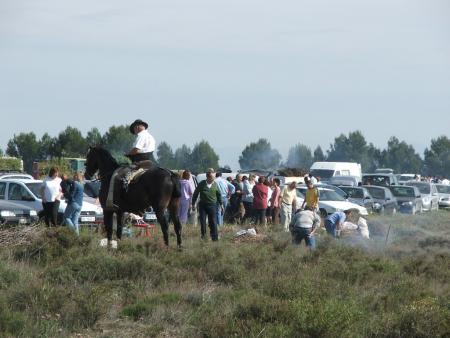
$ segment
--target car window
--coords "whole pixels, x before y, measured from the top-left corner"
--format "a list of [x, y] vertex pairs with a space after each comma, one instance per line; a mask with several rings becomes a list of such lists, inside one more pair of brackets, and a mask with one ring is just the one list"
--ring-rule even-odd
[[332, 190], [324, 189], [319, 189], [320, 195], [320, 200], [323, 201], [345, 201], [345, 199], [340, 195], [336, 192]]
[[389, 176], [379, 175], [370, 175], [366, 176], [363, 176], [362, 180], [362, 184], [365, 185], [370, 185], [389, 186], [391, 182], [390, 183], [390, 178]]
[[367, 188], [367, 189], [373, 198], [382, 199], [386, 198], [385, 197], [385, 191], [383, 189], [373, 188]]
[[6, 183], [2, 182], [0, 182], [0, 199], [5, 199], [5, 193], [6, 187]]
[[416, 186], [419, 190], [421, 194], [430, 194], [430, 185], [426, 183], [411, 183], [412, 186]]
[[345, 191], [348, 195], [348, 197], [355, 198], [364, 198], [364, 193], [362, 189], [353, 188], [343, 187], [341, 189]]
[[391, 191], [394, 196], [399, 197], [413, 197], [415, 196], [414, 191], [414, 189], [410, 187], [391, 187]]
[[448, 194], [450, 194], [450, 185], [438, 185], [436, 186], [439, 193]]
[[29, 183], [25, 183], [25, 184], [28, 188], [37, 198], [41, 198], [40, 194], [40, 190], [42, 186], [42, 183], [40, 182], [31, 182]]
[[33, 198], [29, 192], [22, 186], [16, 183], [10, 183], [8, 193], [8, 199], [11, 200], [18, 200], [29, 199]]

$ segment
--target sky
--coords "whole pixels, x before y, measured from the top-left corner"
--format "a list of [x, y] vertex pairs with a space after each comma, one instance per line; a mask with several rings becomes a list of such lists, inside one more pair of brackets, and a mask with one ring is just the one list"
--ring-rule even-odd
[[392, 135], [410, 144], [420, 153], [437, 137], [450, 134], [450, 0], [265, 0], [189, 0], [83, 0], [71, 1], [49, 0], [0, 0], [0, 148], [5, 150], [8, 140], [21, 132], [34, 132], [39, 138], [46, 132], [55, 137], [68, 126], [76, 127], [84, 133], [96, 126], [102, 134], [113, 125], [129, 124], [138, 118], [148, 122], [150, 131], [158, 142], [166, 141], [175, 149], [186, 143], [190, 147], [206, 139], [220, 156], [220, 164], [237, 169], [239, 156], [246, 145], [265, 137], [286, 159], [289, 148], [300, 142], [314, 149], [318, 144], [326, 151], [337, 136], [359, 129], [368, 141], [383, 149]]

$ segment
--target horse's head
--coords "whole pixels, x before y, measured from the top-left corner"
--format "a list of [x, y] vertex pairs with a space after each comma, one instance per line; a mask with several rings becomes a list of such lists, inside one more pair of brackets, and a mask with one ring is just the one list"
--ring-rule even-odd
[[86, 157], [85, 168], [85, 177], [90, 180], [99, 169], [98, 156], [96, 156], [96, 152], [97, 148], [93, 147], [90, 146], [87, 153]]

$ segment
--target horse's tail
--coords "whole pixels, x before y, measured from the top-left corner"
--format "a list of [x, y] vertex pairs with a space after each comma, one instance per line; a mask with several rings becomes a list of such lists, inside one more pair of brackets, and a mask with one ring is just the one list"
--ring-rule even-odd
[[171, 178], [172, 184], [173, 182], [172, 198], [180, 198], [181, 196], [181, 188], [180, 183], [179, 176], [172, 172], [170, 172]]

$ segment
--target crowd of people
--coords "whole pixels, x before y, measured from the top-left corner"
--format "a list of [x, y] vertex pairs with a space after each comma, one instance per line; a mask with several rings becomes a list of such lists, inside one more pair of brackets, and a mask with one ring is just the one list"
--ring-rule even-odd
[[[226, 222], [245, 226], [264, 227], [281, 227], [284, 231], [292, 233], [293, 243], [298, 244], [304, 239], [307, 246], [314, 248], [315, 244], [314, 235], [320, 223], [320, 217], [318, 213], [319, 192], [313, 183], [318, 181], [309, 175], [304, 178], [307, 188], [304, 200], [301, 206], [297, 206], [297, 182], [294, 181], [280, 188], [281, 181], [277, 178], [270, 179], [263, 176], [257, 177], [253, 174], [238, 174], [234, 177], [223, 178], [221, 173], [209, 168], [206, 173], [206, 179], [200, 182], [194, 190], [189, 182], [191, 174], [189, 171], [183, 171], [181, 182], [182, 194], [179, 213], [180, 220], [184, 225], [188, 221], [190, 212], [194, 211], [197, 204], [202, 239], [206, 239], [207, 226], [209, 226], [210, 236], [213, 241], [218, 241], [218, 228]], [[346, 211], [330, 215], [326, 220], [325, 227], [328, 233], [334, 237], [338, 235], [340, 227], [350, 212]]]

